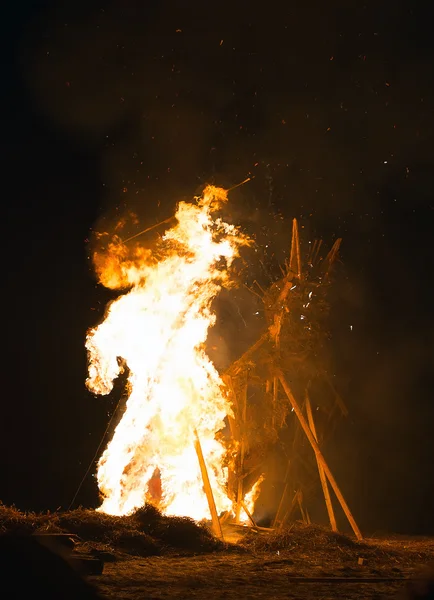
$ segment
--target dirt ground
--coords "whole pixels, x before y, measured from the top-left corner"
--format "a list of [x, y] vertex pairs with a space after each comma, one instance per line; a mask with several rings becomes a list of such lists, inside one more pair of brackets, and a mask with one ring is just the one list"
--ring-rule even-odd
[[[327, 550], [305, 556], [302, 551], [296, 549], [259, 551], [229, 552], [184, 556], [156, 556], [145, 558], [130, 558], [105, 565], [103, 576], [91, 578], [100, 592], [107, 598], [119, 600], [196, 599], [225, 600], [250, 598], [322, 600], [342, 598], [349, 600], [370, 599], [404, 598], [408, 584], [405, 579], [421, 577], [421, 570], [434, 561], [434, 539], [417, 540], [366, 540], [357, 554], [343, 545], [340, 549], [341, 561], [332, 550], [327, 560]], [[388, 581], [369, 581], [371, 577]], [[324, 581], [311, 581], [317, 577]], [[367, 582], [353, 581], [360, 578]]]
[[[0, 535], [27, 536], [35, 534], [71, 534], [76, 541], [73, 553], [87, 557], [98, 558], [104, 562], [103, 574], [88, 578], [106, 600], [221, 599], [275, 599], [286, 598], [310, 600], [343, 599], [350, 600], [404, 598], [434, 600], [434, 538], [403, 539], [396, 536], [358, 541], [353, 538], [317, 525], [307, 525], [297, 521], [277, 530], [227, 524], [223, 526], [224, 542], [212, 536], [208, 523], [198, 524], [190, 519], [164, 516], [149, 504], [127, 517], [114, 517], [88, 509], [80, 508], [72, 511], [49, 513], [27, 513], [0, 504]], [[404, 595], [410, 580], [423, 577], [421, 571], [431, 565], [432, 595]]]

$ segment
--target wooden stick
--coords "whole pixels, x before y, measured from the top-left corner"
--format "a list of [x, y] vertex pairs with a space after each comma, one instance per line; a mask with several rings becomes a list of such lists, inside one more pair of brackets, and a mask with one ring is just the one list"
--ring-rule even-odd
[[172, 216], [156, 224], [151, 226], [132, 236], [124, 240], [120, 241], [124, 244], [136, 238], [141, 235], [150, 231], [164, 224], [168, 223], [173, 220], [177, 220], [175, 216]]
[[[318, 455], [315, 453], [321, 483], [325, 500], [327, 510], [329, 518], [331, 529], [338, 532], [336, 520], [333, 508], [329, 490], [325, 473], [320, 460], [318, 459]], [[318, 438], [314, 421], [312, 411], [310, 400], [308, 393], [306, 391], [306, 408], [309, 426], [316, 441], [318, 444]]]
[[[228, 389], [230, 402], [231, 401], [234, 412], [234, 416], [228, 415], [228, 420], [231, 436], [233, 440], [239, 440], [240, 438], [239, 424], [237, 420], [239, 412], [238, 400], [234, 388], [232, 378], [230, 375], [226, 374], [222, 376], [222, 380]], [[228, 476], [228, 495], [234, 502], [238, 493], [236, 488], [238, 484], [237, 473], [233, 463], [230, 464]]]
[[226, 192], [229, 192], [239, 187], [252, 180], [255, 176], [252, 175], [241, 182], [237, 184], [226, 190]]
[[263, 333], [259, 339], [236, 361], [229, 367], [225, 374], [234, 376], [238, 374], [243, 368], [245, 363], [249, 360], [252, 355], [258, 349], [269, 339], [269, 330]]
[[326, 382], [329, 386], [335, 397], [335, 400], [341, 411], [343, 416], [347, 417], [349, 413], [347, 408], [343, 400], [335, 388], [333, 383], [331, 380], [329, 375], [323, 372], [323, 376]]
[[253, 294], [262, 300], [263, 300], [263, 296], [262, 296], [259, 294], [254, 290], [245, 284], [243, 284], [243, 288], [244, 287]]
[[315, 239], [313, 244], [310, 249], [307, 261], [308, 265], [312, 263], [312, 258], [315, 252], [316, 246], [319, 240]]
[[256, 524], [253, 518], [244, 501], [242, 501], [241, 504], [242, 507], [246, 513], [246, 514], [254, 527], [256, 527]]
[[272, 426], [274, 430], [275, 424], [275, 414], [277, 405], [278, 395], [278, 380], [275, 376], [273, 379], [273, 401], [272, 422]]
[[239, 525], [241, 522], [241, 507], [243, 495], [242, 493], [243, 489], [243, 480], [240, 475], [239, 477], [238, 475], [237, 486], [237, 497], [236, 504], [235, 519], [235, 523]]
[[298, 223], [295, 219], [296, 225], [296, 247], [297, 267], [297, 275], [300, 280], [301, 277], [301, 264], [300, 249], [299, 232], [298, 227]]
[[244, 471], [244, 472], [242, 476], [243, 481], [245, 479], [253, 473], [258, 470], [262, 468], [261, 465], [261, 464], [251, 467], [248, 471]]
[[280, 514], [282, 510], [284, 500], [286, 497], [288, 489], [289, 483], [289, 474], [291, 465], [291, 461], [289, 460], [288, 459], [287, 468], [285, 474], [284, 483], [284, 487], [278, 507], [275, 517], [272, 524], [273, 529], [279, 521]]
[[327, 464], [303, 414], [298, 403], [292, 393], [281, 370], [277, 370], [276, 373], [288, 398], [289, 399], [301, 425], [318, 459], [321, 463], [325, 473], [332, 487], [357, 538], [362, 541], [363, 537], [351, 512], [330, 469]]
[[265, 291], [258, 282], [259, 281], [255, 280], [254, 281], [253, 283], [257, 285], [257, 286], [261, 291], [263, 294], [264, 296], [266, 292]]
[[305, 524], [308, 524], [308, 521], [305, 512], [303, 508], [303, 501], [302, 503], [303, 497], [301, 492], [299, 492], [297, 500], [302, 519]]
[[282, 529], [284, 525], [287, 521], [291, 515], [297, 503], [298, 498], [299, 494], [299, 490], [297, 490], [294, 495], [290, 506], [286, 512], [283, 518], [280, 523], [279, 528], [280, 529]]
[[195, 435], [194, 446], [197, 454], [203, 481], [205, 494], [206, 494], [211, 515], [214, 534], [221, 539], [224, 540], [220, 522], [218, 516], [214, 498], [209, 478], [208, 472], [197, 431], [194, 431]]
[[288, 482], [285, 483], [285, 484], [276, 514], [274, 519], [272, 523], [272, 528], [275, 528], [278, 523], [284, 500], [287, 494], [288, 486]]
[[244, 463], [245, 447], [245, 429], [247, 405], [248, 374], [245, 370], [245, 379], [242, 392], [240, 412], [239, 413], [238, 418], [241, 423], [239, 423], [240, 437], [240, 449], [238, 466], [237, 471], [238, 482], [237, 493], [237, 500], [235, 520], [236, 524], [240, 524], [240, 520], [243, 497], [244, 497], [243, 490], [243, 479], [242, 475]]
[[338, 253], [342, 240], [342, 238], [338, 238], [324, 260], [321, 271], [324, 273], [324, 281], [327, 282], [328, 277], [330, 273], [331, 268], [333, 264], [336, 260]]
[[314, 255], [312, 261], [314, 267], [317, 260], [320, 249], [322, 245], [323, 241], [321, 238], [318, 242], [315, 254]]
[[223, 525], [232, 515], [230, 511], [227, 511], [223, 513], [223, 514], [219, 519], [220, 525]]
[[233, 386], [232, 377], [227, 374], [222, 375], [222, 380], [229, 392], [229, 398], [233, 407], [235, 412], [234, 416], [228, 415], [228, 421], [230, 428], [231, 434], [234, 440], [239, 439], [239, 433], [237, 423], [237, 418], [238, 408], [237, 397]]
[[290, 256], [289, 263], [289, 268], [299, 279], [301, 274], [300, 248], [298, 228], [298, 224], [297, 219], [294, 218], [293, 221]]

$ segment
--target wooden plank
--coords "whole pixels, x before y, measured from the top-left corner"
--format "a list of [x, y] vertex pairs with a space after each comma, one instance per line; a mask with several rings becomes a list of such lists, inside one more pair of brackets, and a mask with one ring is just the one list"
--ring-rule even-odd
[[69, 562], [72, 567], [82, 575], [102, 575], [104, 567], [104, 562], [98, 558], [76, 555], [68, 557], [67, 561]]

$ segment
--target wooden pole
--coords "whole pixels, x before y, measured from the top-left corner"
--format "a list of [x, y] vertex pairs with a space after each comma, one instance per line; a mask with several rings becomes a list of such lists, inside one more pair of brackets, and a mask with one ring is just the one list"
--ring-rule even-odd
[[241, 357], [230, 366], [226, 372], [227, 375], [236, 376], [243, 369], [245, 365], [253, 354], [269, 339], [270, 335], [268, 330], [261, 335], [261, 336]]
[[312, 260], [313, 256], [315, 253], [316, 246], [319, 240], [315, 239], [313, 244], [310, 249], [307, 261], [308, 264], [312, 264]]
[[228, 421], [233, 439], [239, 439], [239, 433], [236, 418], [238, 410], [237, 397], [233, 385], [232, 378], [229, 374], [222, 375], [222, 381], [226, 386], [229, 392], [229, 398], [234, 409], [235, 416], [228, 415]]
[[247, 408], [248, 375], [246, 370], [244, 383], [241, 396], [241, 404], [238, 417], [239, 423], [238, 423], [240, 434], [240, 449], [237, 473], [238, 482], [237, 489], [237, 496], [235, 520], [236, 524], [240, 524], [241, 512], [244, 494], [243, 493], [243, 471], [245, 451], [245, 428]]
[[[233, 440], [239, 440], [240, 438], [239, 422], [236, 420], [239, 419], [239, 406], [237, 397], [234, 388], [232, 378], [230, 375], [226, 374], [222, 376], [223, 382], [226, 386], [229, 392], [229, 396], [234, 412], [234, 416], [228, 415], [228, 421], [231, 435]], [[228, 495], [234, 504], [237, 499], [237, 489], [238, 485], [237, 466], [232, 463], [229, 468], [228, 473]]]
[[305, 512], [303, 508], [303, 496], [301, 492], [300, 490], [297, 499], [300, 512], [302, 519], [305, 524], [308, 524], [308, 521]]
[[197, 431], [195, 431], [195, 436], [194, 445], [197, 455], [203, 480], [204, 488], [208, 503], [212, 519], [212, 527], [215, 535], [223, 540], [223, 535], [220, 522], [218, 516], [214, 498], [209, 478], [208, 472]]
[[281, 519], [280, 518], [280, 514], [282, 510], [283, 506], [284, 500], [286, 497], [288, 489], [289, 483], [289, 474], [290, 470], [291, 462], [292, 461], [288, 460], [287, 467], [285, 474], [284, 483], [284, 487], [278, 507], [275, 517], [272, 524], [273, 529]]
[[241, 505], [250, 521], [254, 528], [255, 526], [256, 528], [256, 524], [253, 518], [244, 501], [242, 499]]
[[274, 431], [275, 425], [275, 414], [277, 403], [277, 382], [279, 381], [274, 376], [272, 380], [267, 379], [266, 384], [266, 394], [268, 398], [271, 393], [271, 404], [272, 408], [271, 413], [271, 426]]
[[[327, 510], [329, 518], [331, 529], [338, 532], [336, 520], [331, 499], [326, 476], [322, 465], [320, 460], [318, 459], [318, 455], [315, 453], [321, 483], [325, 500]], [[312, 411], [310, 400], [308, 393], [306, 391], [306, 408], [309, 426], [316, 441], [318, 444], [318, 438], [314, 421]]]
[[278, 380], [275, 376], [273, 379], [273, 405], [272, 420], [272, 424], [273, 430], [275, 427], [275, 416], [277, 407], [278, 399]]
[[301, 277], [301, 266], [300, 247], [299, 234], [298, 227], [298, 223], [295, 219], [296, 227], [296, 249], [297, 265], [298, 269], [297, 271], [297, 275], [300, 280]]
[[297, 503], [300, 491], [301, 490], [297, 490], [294, 494], [293, 498], [292, 499], [291, 504], [284, 516], [279, 525], [279, 529], [282, 529], [285, 524], [291, 515]]
[[232, 513], [229, 511], [227, 511], [223, 513], [223, 514], [219, 519], [220, 525], [223, 525], [228, 519], [232, 517]]
[[289, 264], [289, 270], [293, 272], [299, 279], [301, 274], [300, 246], [299, 240], [298, 225], [297, 219], [293, 218], [292, 231], [291, 246]]
[[283, 374], [279, 369], [276, 373], [286, 394], [292, 405], [300, 423], [318, 459], [321, 463], [325, 473], [331, 485], [358, 540], [362, 540], [363, 537], [351, 512], [330, 469], [327, 464], [316, 441], [302, 412], [298, 403], [292, 393]]
[[322, 246], [323, 240], [318, 240], [318, 242], [315, 254], [314, 255], [312, 261], [313, 266], [315, 266], [316, 261], [321, 247]]
[[342, 240], [342, 238], [338, 238], [324, 260], [322, 267], [322, 271], [324, 275], [324, 281], [326, 282], [330, 273], [331, 268], [333, 264], [336, 260], [338, 253]]
[[274, 519], [272, 523], [272, 528], [275, 528], [277, 524], [281, 521], [280, 517], [280, 513], [281, 513], [284, 500], [286, 497], [289, 483], [287, 481], [285, 484], [276, 514]]

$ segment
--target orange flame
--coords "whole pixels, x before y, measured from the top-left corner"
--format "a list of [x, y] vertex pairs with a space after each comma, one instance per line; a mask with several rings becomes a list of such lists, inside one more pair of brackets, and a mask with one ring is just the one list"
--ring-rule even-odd
[[101, 284], [112, 289], [130, 287], [129, 291], [110, 304], [103, 322], [88, 332], [86, 342], [89, 364], [88, 389], [97, 394], [108, 395], [123, 368], [120, 359], [128, 368], [128, 398], [125, 412], [98, 464], [97, 478], [103, 501], [99, 510], [114, 515], [124, 515], [145, 504], [151, 492], [150, 483], [157, 471], [161, 480], [162, 504], [165, 514], [189, 516], [199, 520], [210, 516], [194, 445], [195, 430], [200, 439], [218, 512], [232, 509], [232, 503], [226, 492], [227, 473], [222, 467], [225, 449], [215, 434], [225, 427], [224, 418], [232, 413], [223, 382], [204, 350], [209, 328], [216, 322], [210, 305], [223, 284], [230, 285], [230, 268], [241, 246], [250, 241], [235, 227], [212, 215], [227, 199], [227, 191], [209, 185], [194, 203], [180, 202], [175, 216], [177, 224], [164, 233], [156, 260], [148, 249], [138, 247], [132, 252], [116, 237], [105, 256], [96, 255], [94, 261]]

